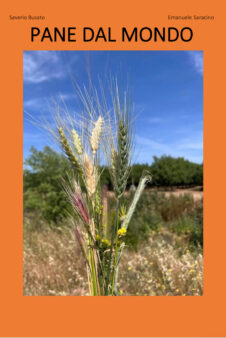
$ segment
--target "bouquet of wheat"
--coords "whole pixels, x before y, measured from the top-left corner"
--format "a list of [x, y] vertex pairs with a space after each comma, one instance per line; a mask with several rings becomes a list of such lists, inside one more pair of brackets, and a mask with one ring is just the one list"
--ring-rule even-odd
[[[72, 208], [70, 218], [75, 228], [75, 234], [82, 251], [87, 269], [87, 273], [90, 295], [98, 296], [103, 295], [117, 295], [117, 282], [121, 255], [125, 244], [125, 238], [127, 234], [127, 229], [136, 207], [137, 203], [146, 184], [152, 178], [147, 174], [142, 176], [130, 206], [127, 211], [121, 200], [125, 192], [130, 171], [133, 146], [133, 122], [131, 106], [127, 90], [121, 100], [116, 80], [111, 88], [111, 109], [107, 108], [105, 99], [100, 99], [95, 89], [92, 99], [86, 90], [79, 89], [79, 94], [86, 112], [86, 118], [83, 114], [73, 119], [67, 115], [67, 123], [58, 112], [57, 122], [57, 129], [54, 133], [55, 138], [60, 144], [65, 154], [73, 167], [74, 174], [69, 183], [64, 182], [64, 187]], [[106, 194], [102, 195], [101, 178], [102, 173], [100, 162], [101, 154], [105, 156], [114, 191], [116, 204], [113, 222], [108, 220], [106, 209]]]

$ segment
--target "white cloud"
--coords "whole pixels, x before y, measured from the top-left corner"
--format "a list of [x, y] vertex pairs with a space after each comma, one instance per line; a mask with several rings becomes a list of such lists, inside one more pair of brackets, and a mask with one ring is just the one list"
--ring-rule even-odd
[[[65, 76], [65, 67], [58, 51], [25, 51], [23, 57], [23, 77], [25, 83], [30, 83], [37, 84], [43, 82], [61, 78]], [[75, 60], [76, 58], [72, 59]]]
[[72, 93], [60, 93], [58, 94], [60, 95], [55, 98], [64, 102], [66, 101], [70, 101], [75, 99], [77, 97], [75, 93], [71, 94]]
[[23, 103], [24, 108], [34, 108], [34, 107], [38, 108], [42, 108], [44, 105], [43, 100], [42, 100], [38, 98], [34, 99], [25, 100]]
[[178, 149], [187, 149], [198, 150], [202, 150], [203, 148], [203, 142], [197, 141], [198, 142], [193, 142], [188, 140], [187, 142], [181, 143], [179, 144]]
[[45, 97], [41, 97], [32, 99], [24, 100], [23, 105], [24, 109], [47, 110], [50, 111], [50, 109], [53, 105], [55, 108], [55, 104], [62, 104], [75, 99], [76, 97], [76, 95], [71, 93], [59, 93], [59, 95], [48, 97], [50, 98]]
[[164, 119], [159, 117], [150, 117], [149, 119], [148, 117], [148, 122], [156, 124], [160, 123], [164, 121]]
[[175, 157], [183, 157], [191, 161], [200, 163], [203, 162], [203, 146], [202, 139], [198, 138], [190, 139], [178, 139], [176, 143], [175, 142], [169, 143], [163, 143], [157, 142], [147, 137], [137, 136], [136, 141], [138, 148], [137, 160], [141, 162], [150, 162], [153, 155], [160, 156], [165, 155], [169, 155]]
[[171, 149], [170, 147], [165, 144], [160, 143], [150, 139], [146, 137], [137, 136], [136, 139], [137, 143], [140, 145], [148, 147], [153, 150], [157, 150], [164, 153], [169, 153]]
[[187, 51], [188, 54], [190, 58], [190, 61], [195, 70], [200, 74], [203, 75], [203, 52], [201, 51]]

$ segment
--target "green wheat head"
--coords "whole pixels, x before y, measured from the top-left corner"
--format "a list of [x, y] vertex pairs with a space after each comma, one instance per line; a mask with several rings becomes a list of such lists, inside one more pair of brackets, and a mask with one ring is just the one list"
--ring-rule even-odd
[[58, 126], [58, 131], [60, 138], [60, 142], [64, 151], [73, 167], [80, 172], [81, 172], [81, 167], [79, 161], [77, 157], [74, 153], [71, 146], [70, 145], [68, 141], [64, 132], [63, 128]]

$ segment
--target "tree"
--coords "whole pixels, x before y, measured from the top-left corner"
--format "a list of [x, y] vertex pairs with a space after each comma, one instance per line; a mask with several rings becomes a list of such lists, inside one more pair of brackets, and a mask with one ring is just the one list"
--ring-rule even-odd
[[49, 222], [53, 221], [56, 222], [66, 216], [69, 207], [67, 201], [66, 195], [62, 188], [62, 177], [65, 177], [65, 174], [70, 171], [70, 165], [63, 155], [57, 153], [49, 147], [45, 147], [43, 151], [39, 151], [32, 147], [30, 151], [31, 155], [25, 160], [24, 181], [24, 210], [26, 213], [38, 211], [45, 220]]
[[[49, 147], [45, 147], [42, 152], [32, 147], [30, 151], [30, 156], [25, 160], [24, 179], [24, 212], [28, 215], [34, 215], [38, 214], [36, 218], [41, 218], [48, 222], [57, 222], [67, 216], [70, 207], [63, 189], [62, 188], [62, 178], [66, 178], [67, 174], [71, 172], [71, 168], [67, 159], [61, 154], [54, 151]], [[152, 184], [160, 186], [182, 186], [203, 185], [203, 165], [196, 164], [188, 161], [183, 158], [174, 158], [170, 156], [163, 156], [159, 158], [154, 156], [154, 160], [152, 165], [144, 164], [136, 164], [131, 167], [130, 175], [128, 181], [128, 187], [132, 184], [138, 185], [139, 179], [144, 171], [150, 172], [153, 179]], [[110, 190], [112, 188], [109, 172], [106, 167], [102, 167], [103, 173], [101, 180], [102, 185], [106, 184]]]
[[203, 166], [199, 164], [193, 163], [183, 158], [174, 158], [170, 156], [163, 156], [159, 158], [155, 156], [153, 158], [154, 160], [150, 170], [153, 177], [153, 182], [160, 186], [186, 186], [199, 185], [203, 185]]

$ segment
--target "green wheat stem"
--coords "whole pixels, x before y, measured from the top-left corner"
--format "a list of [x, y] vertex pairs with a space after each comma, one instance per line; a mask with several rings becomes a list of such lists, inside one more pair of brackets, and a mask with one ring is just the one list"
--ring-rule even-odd
[[121, 265], [119, 265], [121, 257], [121, 254], [123, 249], [125, 245], [124, 241], [120, 246], [120, 247], [117, 253], [117, 259], [115, 273], [115, 279], [114, 284], [115, 282], [115, 288], [114, 286], [115, 290], [114, 291], [117, 296], [117, 286], [119, 271], [119, 266]]
[[118, 219], [119, 210], [120, 206], [120, 199], [117, 199], [116, 206], [116, 211], [114, 223], [114, 227], [112, 233], [111, 240], [111, 244], [109, 256], [109, 260], [107, 268], [107, 272], [106, 283], [105, 295], [108, 295], [108, 290], [110, 275], [111, 270], [112, 256], [113, 248], [114, 244], [114, 240], [117, 227]]
[[[151, 177], [150, 175], [146, 175], [141, 178], [137, 189], [132, 202], [127, 213], [123, 222], [122, 223], [121, 228], [125, 228], [127, 230], [129, 223], [131, 219], [136, 208], [136, 206], [138, 202], [145, 187], [146, 183], [151, 181]], [[116, 263], [117, 265], [115, 269], [115, 282], [114, 280], [115, 290], [117, 294], [117, 281], [119, 270], [119, 264], [123, 248], [124, 248], [125, 244], [126, 243], [122, 243], [119, 250], [117, 252]]]
[[138, 186], [136, 191], [132, 202], [126, 215], [124, 221], [123, 219], [122, 226], [120, 227], [127, 229], [130, 221], [136, 208], [136, 206], [138, 202], [145, 187], [146, 183], [151, 181], [151, 177], [150, 175], [146, 175], [141, 178]]
[[90, 253], [90, 261], [92, 278], [93, 290], [93, 294], [94, 296], [98, 295], [97, 285], [96, 276], [96, 271], [94, 258], [94, 254], [92, 246], [92, 240], [90, 236], [89, 237]]
[[[116, 280], [117, 266], [118, 250], [118, 235], [117, 233], [116, 242], [115, 250], [114, 263], [113, 270], [112, 287], [112, 294], [117, 295], [117, 285]], [[118, 231], [118, 226], [117, 229]]]

